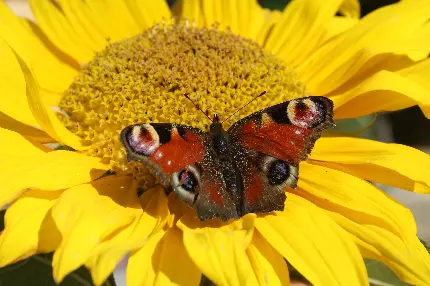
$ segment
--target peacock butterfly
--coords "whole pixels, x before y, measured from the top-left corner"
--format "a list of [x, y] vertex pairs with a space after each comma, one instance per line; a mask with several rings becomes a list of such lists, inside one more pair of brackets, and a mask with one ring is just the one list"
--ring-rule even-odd
[[153, 170], [165, 185], [170, 185], [180, 198], [196, 210], [200, 220], [219, 218], [225, 221], [232, 218], [238, 218], [248, 213], [270, 212], [276, 210], [283, 210], [286, 197], [285, 190], [287, 186], [293, 188], [297, 186], [299, 162], [306, 159], [317, 139], [321, 136], [321, 132], [333, 124], [333, 102], [326, 97], [311, 96], [281, 103], [254, 113], [234, 123], [227, 131], [223, 129], [219, 117], [215, 115], [209, 131], [205, 132], [199, 129], [184, 125], [164, 123], [148, 123], [129, 126], [122, 130], [120, 137], [127, 153], [128, 161], [140, 161], [147, 167]]

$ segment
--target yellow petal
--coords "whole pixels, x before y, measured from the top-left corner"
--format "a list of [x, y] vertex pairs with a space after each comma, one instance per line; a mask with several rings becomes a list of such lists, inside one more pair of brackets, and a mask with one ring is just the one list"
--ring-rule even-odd
[[31, 110], [37, 121], [44, 131], [48, 133], [53, 138], [66, 145], [78, 150], [83, 150], [89, 148], [82, 146], [80, 138], [66, 129], [66, 128], [57, 117], [55, 112], [46, 105], [39, 91], [39, 86], [33, 73], [23, 60], [17, 55], [17, 58], [19, 62], [26, 81], [27, 95], [28, 103]]
[[256, 219], [255, 225], [257, 229], [270, 244], [283, 256], [307, 279], [314, 285], [368, 285], [367, 276], [363, 261], [357, 248], [353, 242], [339, 226], [332, 221], [328, 215], [311, 203], [293, 194], [288, 193], [284, 212], [278, 212], [274, 215], [267, 215]]
[[0, 193], [0, 207], [1, 207], [17, 198], [23, 192], [28, 188], [47, 190], [53, 191], [67, 188], [94, 180], [104, 174], [107, 166], [99, 162], [100, 158], [91, 157], [68, 151], [52, 151], [54, 152], [45, 153], [39, 156], [33, 156], [26, 159], [10, 163], [6, 166], [0, 167], [0, 187], [2, 191]]
[[257, 36], [265, 21], [265, 10], [260, 6], [256, 0], [209, 0], [205, 1], [181, 0], [175, 7], [175, 13], [180, 15], [184, 18], [194, 21], [200, 26], [210, 26], [214, 24], [219, 24], [221, 29], [229, 28], [232, 32], [248, 38], [255, 39]]
[[54, 141], [45, 133], [30, 126], [38, 126], [39, 124], [33, 115], [28, 103], [28, 100], [26, 94], [26, 83], [22, 71], [14, 53], [6, 42], [2, 39], [0, 39], [0, 60], [4, 65], [0, 78], [2, 82], [0, 86], [0, 93], [5, 95], [1, 97], [0, 108], [0, 126], [17, 131], [34, 139], [44, 142], [50, 142]]
[[263, 24], [254, 39], [257, 43], [264, 47], [265, 47], [265, 49], [270, 50], [270, 47], [266, 48], [267, 41], [269, 37], [274, 26], [278, 23], [282, 16], [281, 12], [276, 10], [270, 11], [266, 10], [264, 16], [265, 20]]
[[[78, 65], [72, 65], [68, 62], [62, 60], [65, 58], [59, 57], [58, 49], [47, 40], [46, 36], [39, 33], [35, 24], [28, 26], [28, 21], [23, 21], [11, 12], [2, 0], [0, 3], [0, 29], [0, 35], [24, 61], [34, 69], [40, 81], [42, 87], [55, 92], [63, 92], [70, 84], [73, 78], [77, 73]], [[56, 71], [54, 74], [52, 71]]]
[[39, 91], [43, 100], [47, 107], [55, 110], [55, 108], [59, 108], [59, 103], [61, 102], [62, 96], [62, 95], [50, 92], [40, 89]]
[[[91, 252], [91, 256], [86, 264], [91, 270], [92, 277], [94, 282], [99, 285], [105, 281], [115, 268], [118, 263], [127, 253], [140, 248], [144, 245], [146, 240], [153, 234], [162, 229], [166, 222], [169, 212], [167, 205], [167, 199], [165, 196], [164, 189], [160, 188], [154, 188], [145, 192], [140, 198], [142, 212], [134, 220], [130, 225], [116, 233], [107, 240], [100, 242]], [[136, 185], [129, 194], [136, 193]], [[117, 192], [119, 197], [122, 192]], [[124, 206], [123, 202], [120, 204]]]
[[259, 285], [289, 285], [290, 281], [289, 276], [289, 271], [286, 262], [282, 256], [266, 241], [258, 231], [254, 231], [252, 242], [247, 250], [247, 253], [258, 281]]
[[[320, 163], [331, 168], [337, 169], [364, 179], [384, 184], [419, 193], [430, 193], [430, 178], [427, 171], [430, 170], [430, 156], [414, 148], [397, 144], [389, 144], [365, 139], [345, 137], [327, 137], [318, 139], [311, 154], [310, 158], [316, 160]], [[415, 162], [411, 165], [409, 162]]]
[[202, 8], [200, 4], [200, 1], [190, 0], [179, 0], [175, 3], [174, 8], [174, 14], [179, 15], [184, 19], [186, 19], [192, 22], [196, 23], [197, 26], [201, 27], [205, 25], [205, 20], [204, 16], [202, 12]]
[[88, 33], [96, 37], [95, 41], [100, 41], [100, 44], [103, 40], [106, 44], [109, 40], [118, 41], [124, 39], [124, 33], [120, 30], [118, 25], [108, 20], [106, 16], [106, 5], [100, 1], [95, 2], [93, 1], [79, 1], [67, 0], [59, 5], [65, 5], [64, 9], [70, 9], [70, 13], [73, 13], [75, 17], [79, 18], [83, 25], [88, 28]]
[[253, 39], [256, 37], [265, 20], [265, 10], [260, 6], [256, 0], [222, 0], [220, 1], [203, 1], [203, 12], [207, 19], [206, 23], [208, 26], [216, 22], [220, 23], [222, 28], [228, 27], [232, 32], [245, 37]]
[[430, 285], [430, 257], [427, 251], [423, 247], [417, 237], [403, 241], [393, 233], [377, 226], [356, 223], [334, 212], [330, 214], [331, 218], [348, 232], [359, 248], [364, 257], [369, 258], [376, 259], [384, 263], [388, 266], [404, 281], [413, 285]]
[[217, 285], [243, 285], [248, 284], [252, 285], [257, 284], [257, 280], [246, 252], [246, 250], [251, 243], [254, 226], [255, 215], [249, 214], [236, 221], [229, 224], [223, 223], [219, 220], [212, 220], [201, 222], [197, 219], [195, 214], [185, 216], [179, 220], [178, 227], [182, 229], [185, 247], [188, 253], [201, 272]]
[[49, 143], [56, 142], [55, 140], [43, 131], [39, 129], [26, 125], [12, 118], [1, 112], [0, 113], [0, 128], [7, 129], [18, 133], [23, 135], [32, 140], [42, 143]]
[[[219, 7], [221, 8], [221, 12], [217, 11], [216, 16], [218, 16], [222, 15], [219, 22], [223, 25], [230, 27], [231, 31], [236, 34], [240, 34], [238, 16], [238, 12], [240, 8], [243, 8], [242, 13], [245, 14], [247, 13], [245, 5], [250, 1], [244, 0], [240, 1], [234, 0], [222, 0], [216, 2], [220, 2], [221, 5], [215, 5], [215, 7]], [[239, 6], [244, 4], [245, 4], [243, 7]], [[207, 24], [211, 24], [213, 23], [209, 23]]]
[[133, 16], [141, 31], [142, 30], [148, 28], [154, 24], [163, 20], [167, 20], [171, 18], [171, 14], [170, 10], [166, 1], [162, 0], [156, 0], [143, 2], [138, 0], [127, 0], [126, 3], [128, 7], [130, 12]]
[[0, 162], [5, 165], [17, 160], [25, 160], [26, 158], [40, 156], [44, 154], [49, 148], [26, 139], [23, 135], [6, 129], [0, 128], [0, 139], [1, 137], [0, 146]]
[[176, 227], [169, 229], [157, 247], [156, 251], [158, 256], [158, 265], [156, 265], [156, 273], [154, 285], [199, 285], [201, 277], [201, 273], [191, 259], [185, 248], [181, 231]]
[[37, 126], [38, 124], [31, 111], [28, 105], [25, 89], [25, 80], [18, 62], [13, 52], [4, 40], [0, 39], [0, 62], [2, 63], [2, 67], [0, 71], [0, 80], [2, 84], [0, 86], [0, 111], [18, 121], [31, 126]]
[[94, 55], [94, 51], [91, 46], [91, 41], [84, 31], [78, 29], [78, 34], [73, 28], [64, 16], [61, 11], [54, 6], [50, 1], [40, 0], [29, 0], [30, 6], [38, 24], [46, 34], [55, 44], [59, 48], [80, 62], [84, 63], [90, 60]]
[[153, 285], [154, 283], [157, 271], [157, 266], [159, 262], [159, 248], [158, 246], [160, 241], [163, 237], [165, 233], [165, 230], [161, 230], [156, 233], [152, 235], [146, 240], [142, 241], [143, 245], [140, 249], [130, 255], [126, 271], [126, 277], [127, 285], [133, 286], [144, 285]]
[[80, 37], [85, 39], [89, 46], [95, 51], [99, 51], [103, 50], [108, 42], [107, 41], [108, 36], [100, 29], [97, 20], [94, 19], [94, 15], [84, 1], [66, 0], [58, 2], [65, 17], [70, 23], [70, 25], [74, 30]]
[[137, 24], [129, 10], [127, 6], [127, 0], [119, 0], [115, 1], [106, 1], [104, 2], [107, 8], [106, 11], [107, 12], [106, 16], [110, 17], [109, 20], [115, 25], [120, 26], [123, 31], [127, 33], [126, 35], [124, 32], [124, 36], [128, 35], [133, 36], [137, 35], [140, 31]]
[[354, 18], [340, 17], [337, 16], [332, 18], [330, 22], [326, 25], [323, 40], [320, 42], [325, 42], [334, 37], [342, 33], [346, 32], [350, 29], [354, 27], [359, 21], [359, 20]]
[[59, 283], [69, 273], [85, 263], [94, 248], [102, 241], [113, 234], [116, 231], [130, 224], [141, 210], [126, 208], [118, 204], [109, 197], [100, 195], [98, 191], [108, 188], [114, 188], [118, 192], [129, 192], [131, 191], [118, 188], [123, 184], [118, 185], [112, 182], [112, 178], [107, 177], [99, 180], [91, 184], [85, 184], [70, 188], [63, 193], [52, 209], [52, 216], [63, 238], [53, 257], [54, 279]]
[[318, 166], [303, 162], [300, 166], [300, 179], [298, 183], [299, 189], [293, 192], [316, 204], [321, 208], [336, 212], [358, 223], [376, 225], [400, 236], [407, 237], [411, 235], [415, 236], [417, 231], [414, 219], [410, 211], [402, 205], [391, 199], [384, 193], [368, 182], [354, 176], [322, 166]]
[[[422, 5], [410, 2], [401, 2], [394, 5], [386, 6], [373, 12], [365, 17], [351, 29], [330, 41], [313, 53], [302, 63], [296, 69], [302, 81], [305, 82], [310, 93], [323, 95], [333, 91], [349, 80], [360, 82], [369, 71], [380, 70], [392, 65], [396, 62], [404, 60], [405, 55], [415, 62], [427, 57], [430, 40], [430, 26], [427, 22], [430, 11], [430, 5]], [[378, 56], [384, 56], [388, 58], [380, 62]]]
[[19, 20], [17, 15], [15, 15], [13, 11], [6, 5], [5, 1], [1, 1], [3, 2], [0, 2], [0, 16], [2, 27], [0, 30], [5, 33], [0, 33], [3, 37], [6, 35], [7, 29], [4, 28], [9, 28], [9, 29], [14, 31], [16, 34], [20, 36], [25, 37], [25, 29], [21, 24]]
[[398, 71], [397, 73], [407, 78], [412, 80], [412, 81], [421, 85], [426, 89], [430, 89], [430, 59], [426, 59], [414, 65], [412, 65], [408, 67]]
[[[399, 71], [397, 73], [406, 78], [412, 81], [416, 84], [418, 84], [426, 89], [426, 93], [425, 91], [424, 94], [428, 94], [430, 89], [430, 59], [426, 59], [421, 62]], [[423, 102], [417, 102], [427, 118], [430, 118], [430, 104], [427, 100]]]
[[51, 208], [56, 199], [62, 192], [51, 192], [51, 197], [44, 196], [43, 191], [39, 191], [31, 190], [9, 207], [6, 212], [5, 219], [5, 228], [0, 237], [0, 266], [4, 266], [26, 258], [37, 253], [44, 253], [53, 251], [59, 244], [61, 239], [61, 235], [56, 227], [51, 215]]
[[[19, 18], [20, 23], [24, 26], [32, 39], [35, 43], [39, 43], [40, 45], [44, 46], [51, 55], [70, 67], [74, 69], [73, 74], [74, 75], [78, 73], [80, 69], [80, 63], [75, 59], [71, 56], [66, 53], [56, 46], [54, 42], [50, 39], [36, 23], [26, 18]], [[46, 89], [52, 92], [63, 92], [65, 88], [69, 86], [73, 78], [67, 78], [67, 86], [65, 86], [60, 90], [52, 90], [48, 88]]]
[[[386, 71], [380, 71], [363, 81], [353, 88], [343, 93], [330, 96], [335, 105], [335, 114], [336, 118], [354, 118], [382, 111], [393, 111], [406, 108], [417, 104], [426, 112], [430, 106], [430, 89], [427, 89], [409, 79], [395, 73]], [[430, 117], [430, 113], [426, 113], [426, 117]]]
[[168, 197], [168, 206], [170, 214], [169, 219], [168, 217], [167, 226], [172, 227], [176, 225], [177, 221], [187, 213], [190, 212], [190, 208], [184, 201], [179, 198], [175, 192], [171, 192]]
[[342, 4], [339, 9], [339, 11], [341, 14], [350, 18], [359, 19], [360, 17], [360, 2], [357, 0], [344, 0]]
[[[261, 30], [264, 26], [266, 22], [266, 11], [260, 6], [256, 0], [246, 0], [244, 1], [237, 1], [236, 6], [235, 13], [231, 13], [231, 21], [234, 21], [235, 17], [237, 20], [238, 30], [238, 34], [251, 39], [256, 40]], [[229, 1], [225, 1], [230, 3], [231, 6], [233, 4]]]
[[93, 1], [89, 0], [84, 2], [84, 5], [88, 7], [88, 21], [92, 20], [94, 23], [107, 39], [114, 41], [118, 41], [125, 38], [125, 33], [120, 25], [116, 25], [111, 21], [109, 21], [109, 17], [107, 17], [107, 8], [104, 2], [100, 1]]
[[206, 26], [209, 26], [215, 23], [218, 23], [225, 27], [227, 23], [225, 22], [223, 18], [225, 17], [223, 9], [224, 7], [222, 1], [212, 0], [207, 0], [203, 1], [198, 1], [201, 2], [202, 10], [203, 15], [204, 15]]
[[267, 49], [281, 58], [294, 67], [312, 54], [318, 46], [324, 35], [324, 27], [328, 25], [338, 10], [342, 2], [341, 0], [320, 1], [306, 0], [298, 0], [290, 2], [283, 12], [281, 19], [273, 29], [267, 41], [266, 45]]
[[129, 176], [110, 175], [91, 182], [92, 187], [94, 187], [100, 196], [106, 196], [113, 200], [117, 204], [125, 208], [129, 209], [133, 211], [138, 210], [138, 214], [140, 215], [142, 210], [142, 206], [141, 197], [138, 197], [137, 185], [135, 181]]
[[117, 41], [122, 40], [128, 37], [135, 36], [139, 31], [137, 24], [133, 19], [127, 8], [126, 4], [124, 0], [114, 1], [87, 0], [86, 3], [90, 9], [92, 13], [92, 18], [100, 22], [101, 26], [105, 29], [107, 29], [106, 33], [109, 35], [112, 41]]

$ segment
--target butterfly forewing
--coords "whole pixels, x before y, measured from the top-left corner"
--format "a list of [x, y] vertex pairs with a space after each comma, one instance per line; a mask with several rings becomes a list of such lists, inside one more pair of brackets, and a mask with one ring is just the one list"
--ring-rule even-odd
[[140, 161], [147, 167], [151, 169], [167, 183], [170, 182], [170, 176], [174, 173], [183, 170], [186, 166], [194, 164], [203, 160], [204, 152], [203, 142], [205, 133], [198, 129], [182, 125], [163, 123], [150, 123], [146, 124], [138, 124], [127, 127], [121, 132], [120, 138], [126, 150], [128, 161]]
[[279, 104], [250, 115], [236, 122], [228, 131], [230, 139], [236, 141], [245, 148], [266, 154], [296, 165], [301, 161], [306, 159], [312, 148], [316, 140], [321, 136], [321, 131], [333, 124], [333, 102], [327, 98], [315, 96], [297, 99]]

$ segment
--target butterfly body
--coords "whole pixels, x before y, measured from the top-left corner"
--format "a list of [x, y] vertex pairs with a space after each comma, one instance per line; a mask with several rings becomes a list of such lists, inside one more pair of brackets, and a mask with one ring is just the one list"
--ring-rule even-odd
[[126, 149], [129, 160], [139, 161], [154, 171], [164, 184], [170, 184], [179, 197], [196, 210], [200, 220], [215, 218], [226, 220], [240, 217], [247, 213], [253, 212], [258, 213], [284, 209], [285, 193], [286, 187], [296, 188], [299, 162], [305, 159], [323, 130], [332, 124], [332, 102], [324, 97], [308, 97], [282, 103], [257, 112], [238, 121], [225, 131], [217, 115], [215, 116], [208, 132], [188, 126], [175, 124], [161, 123], [138, 124], [127, 127], [121, 132], [121, 140]]

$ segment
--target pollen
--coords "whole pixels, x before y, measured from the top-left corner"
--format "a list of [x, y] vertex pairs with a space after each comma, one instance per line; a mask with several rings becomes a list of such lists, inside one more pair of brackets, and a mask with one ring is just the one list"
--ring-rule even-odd
[[102, 51], [96, 54], [93, 60], [82, 66], [80, 72], [68, 89], [64, 92], [60, 107], [65, 113], [59, 115], [67, 128], [82, 138], [83, 144], [90, 146], [87, 155], [100, 157], [114, 172], [122, 174], [132, 174], [147, 186], [156, 183], [156, 179], [140, 164], [133, 162], [127, 163], [125, 151], [119, 139], [119, 135], [122, 129], [132, 124], [157, 122], [178, 123], [200, 128], [206, 131], [211, 123], [207, 116], [211, 118], [216, 114], [223, 120], [264, 91], [264, 95], [253, 101], [223, 124], [225, 129], [239, 119], [254, 112], [275, 104], [303, 96], [304, 91], [294, 71], [278, 58], [266, 52], [256, 43], [235, 34], [228, 30], [220, 31], [216, 25], [206, 28], [195, 27], [187, 22], [176, 24], [157, 24], [134, 37], [110, 44]]

